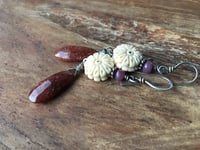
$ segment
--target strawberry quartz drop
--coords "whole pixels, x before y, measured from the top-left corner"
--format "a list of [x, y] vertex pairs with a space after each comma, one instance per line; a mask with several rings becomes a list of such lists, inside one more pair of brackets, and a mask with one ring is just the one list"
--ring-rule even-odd
[[68, 46], [64, 47], [60, 49], [56, 50], [55, 54], [55, 58], [56, 57], [65, 62], [81, 62], [83, 59], [96, 52], [94, 49], [86, 47], [78, 46]]
[[75, 74], [76, 70], [74, 69], [69, 69], [71, 70], [63, 71], [59, 72], [49, 77], [42, 81], [30, 91], [29, 96], [29, 100], [34, 103], [37, 103], [46, 102], [52, 99], [57, 96], [62, 92], [68, 88], [72, 85], [76, 78]]

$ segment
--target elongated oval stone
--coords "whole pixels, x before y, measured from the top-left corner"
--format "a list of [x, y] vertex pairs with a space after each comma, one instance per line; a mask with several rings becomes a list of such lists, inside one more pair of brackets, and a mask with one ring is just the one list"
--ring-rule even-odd
[[94, 49], [86, 47], [78, 46], [66, 46], [60, 49], [56, 50], [55, 54], [55, 58], [56, 57], [65, 62], [81, 62], [83, 59], [96, 52]]
[[69, 69], [71, 70], [63, 71], [59, 72], [49, 77], [42, 81], [30, 91], [29, 95], [29, 99], [31, 102], [36, 103], [46, 102], [52, 99], [57, 96], [62, 92], [68, 88], [72, 85], [76, 78], [75, 73], [75, 69]]

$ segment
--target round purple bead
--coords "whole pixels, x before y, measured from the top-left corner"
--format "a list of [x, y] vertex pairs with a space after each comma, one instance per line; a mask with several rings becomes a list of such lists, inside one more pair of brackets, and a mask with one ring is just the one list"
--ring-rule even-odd
[[115, 77], [114, 75], [115, 79], [115, 80], [120, 81], [122, 81], [123, 80], [125, 76], [125, 72], [121, 70], [117, 70], [115, 73]]
[[150, 61], [146, 61], [143, 66], [142, 71], [145, 73], [151, 73], [153, 69], [153, 63]]

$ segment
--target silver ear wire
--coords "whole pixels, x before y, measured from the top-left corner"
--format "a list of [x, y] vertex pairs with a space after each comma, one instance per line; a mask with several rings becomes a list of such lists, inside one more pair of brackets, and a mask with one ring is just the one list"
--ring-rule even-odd
[[[149, 81], [142, 77], [140, 77], [138, 78], [132, 75], [126, 75], [125, 78], [125, 80], [129, 82], [128, 86], [129, 84], [130, 86], [130, 82], [132, 85], [140, 83], [141, 84], [145, 84], [156, 90], [161, 91], [166, 91], [172, 89], [174, 86], [173, 82], [168, 78], [162, 75], [154, 75], [157, 76], [167, 81], [166, 87], [160, 87], [158, 86], [154, 83]], [[160, 83], [163, 84], [165, 83]]]
[[174, 66], [158, 66], [156, 67], [156, 71], [160, 74], [167, 74], [172, 72], [176, 69], [184, 65], [184, 66], [188, 66], [193, 69], [193, 70], [195, 74], [193, 79], [191, 80], [190, 80], [183, 82], [174, 83], [174, 85], [178, 86], [187, 85], [194, 83], [198, 78], [199, 74], [198, 70], [195, 64], [190, 62], [181, 62], [177, 64]]

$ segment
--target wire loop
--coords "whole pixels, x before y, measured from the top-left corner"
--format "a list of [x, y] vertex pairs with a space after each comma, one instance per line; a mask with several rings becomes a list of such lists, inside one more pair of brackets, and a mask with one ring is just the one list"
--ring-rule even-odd
[[172, 72], [178, 68], [180, 68], [182, 66], [187, 66], [191, 68], [192, 70], [193, 68], [194, 74], [194, 78], [190, 80], [183, 82], [185, 81], [181, 82], [177, 82], [179, 83], [174, 82], [174, 85], [178, 86], [187, 85], [194, 83], [198, 78], [199, 74], [198, 70], [195, 64], [190, 62], [181, 62], [179, 63], [174, 66], [158, 66], [157, 65], [156, 70], [158, 73], [163, 75], [164, 74], [168, 74]]
[[138, 78], [132, 75], [127, 75], [125, 76], [125, 80], [126, 80], [130, 83], [135, 84], [139, 83], [141, 84], [145, 84], [156, 90], [161, 91], [166, 91], [172, 89], [174, 86], [173, 82], [168, 78], [162, 75], [155, 75], [158, 76], [163, 79], [167, 81], [167, 84], [166, 83], [162, 83], [162, 84], [166, 84], [167, 86], [166, 87], [162, 87], [157, 85], [154, 83], [149, 81], [142, 77], [140, 77]]

